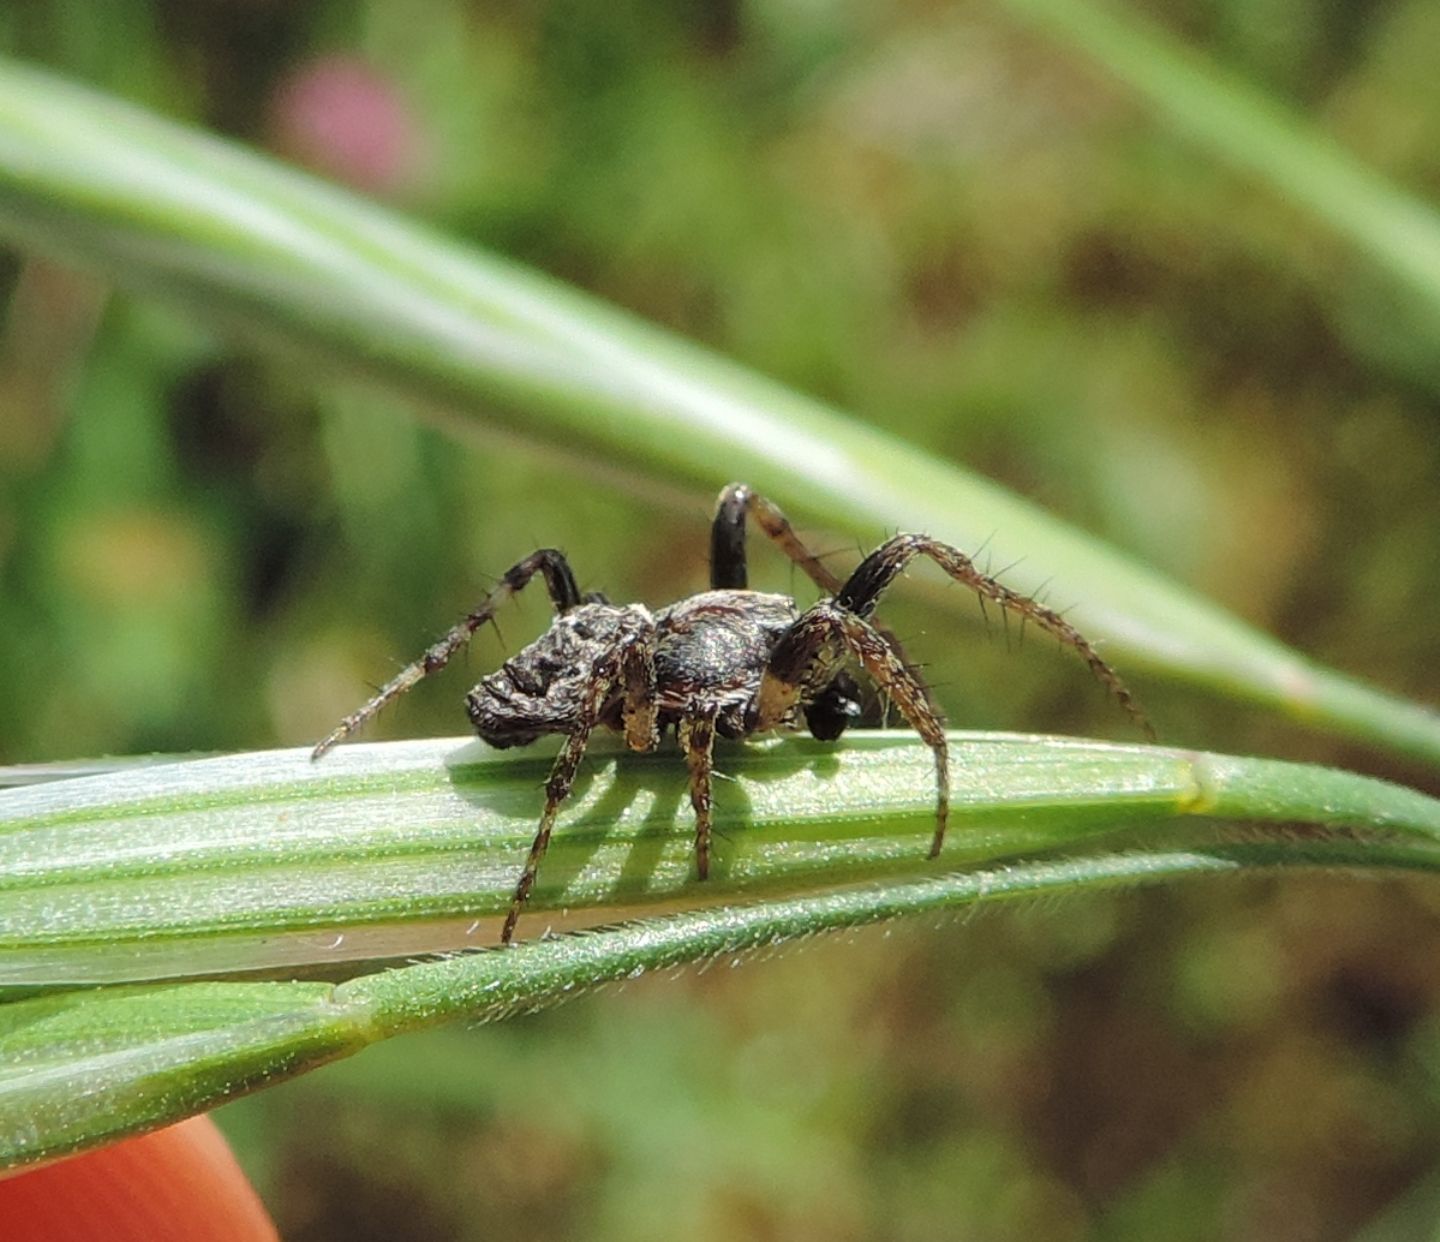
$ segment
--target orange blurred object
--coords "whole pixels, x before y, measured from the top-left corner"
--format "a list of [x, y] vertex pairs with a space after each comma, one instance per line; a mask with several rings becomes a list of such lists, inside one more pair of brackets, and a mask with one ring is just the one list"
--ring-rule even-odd
[[0, 1235], [8, 1242], [263, 1242], [277, 1242], [278, 1232], [214, 1123], [204, 1116], [0, 1180]]

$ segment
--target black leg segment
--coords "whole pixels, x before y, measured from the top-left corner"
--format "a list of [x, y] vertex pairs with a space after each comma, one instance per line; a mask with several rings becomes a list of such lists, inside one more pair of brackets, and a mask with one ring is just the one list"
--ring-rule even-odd
[[748, 585], [745, 538], [746, 530], [746, 511], [750, 496], [749, 488], [742, 484], [731, 484], [722, 491], [719, 497], [711, 529], [710, 584], [712, 589], [746, 589]]
[[745, 541], [747, 515], [752, 516], [764, 534], [817, 585], [831, 594], [840, 589], [841, 581], [800, 540], [784, 513], [774, 504], [743, 483], [731, 483], [720, 494], [712, 528], [711, 551], [711, 589], [745, 589], [747, 584]]
[[933, 561], [953, 579], [975, 590], [983, 603], [986, 599], [1053, 635], [1061, 644], [1070, 647], [1082, 658], [1098, 680], [1152, 741], [1155, 735], [1152, 726], [1119, 676], [1100, 656], [1095, 647], [1058, 613], [1029, 597], [1017, 593], [981, 571], [958, 549], [924, 535], [899, 533], [863, 560], [834, 598], [837, 606], [866, 620], [871, 617], [882, 594], [915, 556], [922, 555]]
[[508, 571], [502, 580], [514, 592], [523, 588], [537, 569], [543, 574], [550, 597], [557, 613], [564, 613], [581, 603], [582, 597], [572, 570], [564, 554], [557, 549], [549, 548], [536, 551]]

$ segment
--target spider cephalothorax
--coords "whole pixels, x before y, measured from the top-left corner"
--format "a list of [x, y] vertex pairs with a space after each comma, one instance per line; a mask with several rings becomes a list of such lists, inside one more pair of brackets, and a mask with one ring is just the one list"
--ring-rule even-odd
[[[1090, 643], [1055, 611], [998, 583], [954, 548], [923, 535], [897, 534], [868, 556], [843, 582], [805, 548], [780, 510], [741, 483], [723, 489], [711, 533], [711, 590], [652, 613], [642, 605], [612, 605], [600, 595], [581, 595], [563, 554], [541, 548], [512, 567], [482, 604], [339, 726], [313, 750], [318, 758], [430, 672], [437, 671], [538, 572], [544, 577], [557, 617], [547, 632], [478, 683], [465, 697], [468, 714], [480, 737], [497, 748], [524, 745], [553, 732], [567, 736], [549, 777], [542, 819], [503, 928], [501, 941], [508, 944], [546, 849], [559, 808], [573, 785], [591, 731], [602, 726], [623, 733], [632, 750], [652, 750], [672, 726], [687, 759], [696, 825], [696, 869], [701, 880], [708, 874], [714, 736], [738, 738], [804, 724], [817, 739], [835, 740], [859, 711], [858, 692], [846, 666], [859, 666], [935, 752], [938, 792], [932, 858], [943, 846], [949, 802], [948, 748], [941, 717], [891, 634], [871, 620], [880, 597], [913, 556], [927, 556], [953, 578], [1071, 646], [1147, 733], [1151, 731], [1127, 689]], [[789, 597], [747, 590], [745, 527], [748, 514], [828, 595], [803, 612]]]

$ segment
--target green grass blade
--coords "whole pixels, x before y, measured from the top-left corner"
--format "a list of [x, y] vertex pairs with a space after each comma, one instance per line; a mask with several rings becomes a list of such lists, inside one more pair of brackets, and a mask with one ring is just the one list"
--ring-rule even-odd
[[371, 1040], [350, 1017], [332, 1007], [332, 986], [321, 983], [192, 983], [179, 985], [69, 993], [0, 1005], [0, 1168], [44, 1159], [189, 1116], [228, 1098], [358, 1050]]
[[774, 947], [799, 937], [900, 917], [959, 909], [968, 905], [1297, 865], [1433, 870], [1440, 854], [1398, 843], [1302, 842], [1293, 840], [1191, 851], [1165, 851], [1031, 862], [967, 873], [950, 873], [748, 905], [716, 907], [382, 972], [339, 984], [239, 982], [112, 988], [47, 996], [0, 1006], [0, 1168], [42, 1160], [171, 1122], [358, 1050], [380, 1039], [461, 1018], [477, 1023], [554, 1004], [597, 986], [680, 964]]
[[1305, 722], [1440, 764], [1440, 715], [1322, 668], [1146, 568], [981, 479], [544, 277], [456, 244], [298, 172], [18, 64], [0, 62], [0, 235], [96, 267], [126, 286], [160, 294], [204, 322], [257, 335], [349, 374], [367, 374], [455, 421], [483, 421], [593, 467], [604, 461], [623, 473], [679, 481], [699, 492], [740, 476], [784, 501], [795, 513], [871, 540], [884, 528], [923, 529], [970, 548], [991, 538], [999, 562], [1025, 557], [1008, 577], [1023, 591], [1048, 580], [1056, 597], [1080, 602], [1072, 617], [1084, 631], [1108, 637], [1117, 662], [1144, 662], [1173, 676], [1277, 709]]
[[73, 759], [0, 766], [0, 790], [98, 775], [104, 775], [126, 770], [210, 757], [207, 753], [197, 752], [185, 754], [106, 757], [91, 759]]
[[[317, 765], [302, 751], [258, 752], [18, 788], [0, 794], [0, 988], [79, 985], [299, 967], [340, 968], [347, 962], [493, 944], [535, 829], [549, 756], [440, 740], [344, 746]], [[842, 748], [793, 739], [737, 748], [720, 756], [726, 779], [716, 792], [713, 874], [704, 886], [694, 883], [686, 770], [669, 755], [635, 755], [598, 744], [563, 814], [520, 931], [533, 937], [547, 925], [546, 911], [585, 911], [590, 923], [641, 903], [715, 901], [934, 872], [928, 853], [934, 814], [933, 759], [926, 745], [904, 733], [859, 733]], [[1440, 804], [1412, 790], [1344, 772], [1276, 761], [1023, 735], [954, 734], [951, 829], [941, 865], [972, 866], [1085, 845], [1155, 848], [1175, 826], [1213, 818], [1408, 833], [1426, 848], [1440, 848]]]
[[[1014, 735], [955, 735], [954, 817], [945, 859], [925, 859], [933, 811], [930, 754], [916, 739], [878, 732], [837, 748], [787, 740], [727, 754], [715, 875], [704, 887], [690, 880], [690, 824], [681, 765], [612, 752], [594, 764], [557, 834], [524, 931], [543, 927], [542, 909], [572, 903], [606, 915], [638, 900], [682, 900], [693, 908], [637, 922], [355, 976], [342, 983], [226, 981], [131, 983], [34, 994], [34, 987], [274, 966], [355, 972], [347, 937], [372, 955], [494, 943], [495, 924], [474, 916], [504, 910], [533, 827], [546, 758], [439, 741], [346, 746], [319, 765], [295, 751], [229, 756], [31, 785], [0, 792], [0, 974], [13, 990], [0, 1009], [0, 1166], [40, 1160], [174, 1120], [398, 1034], [454, 1019], [485, 1021], [555, 1003], [588, 988], [670, 966], [773, 946], [816, 933], [984, 902], [1299, 864], [1430, 873], [1440, 865], [1440, 801], [1369, 777], [1277, 761]], [[1285, 825], [1278, 838], [1226, 843], [1214, 825], [1226, 819]], [[1176, 826], [1187, 824], [1188, 848], [1178, 848]]]

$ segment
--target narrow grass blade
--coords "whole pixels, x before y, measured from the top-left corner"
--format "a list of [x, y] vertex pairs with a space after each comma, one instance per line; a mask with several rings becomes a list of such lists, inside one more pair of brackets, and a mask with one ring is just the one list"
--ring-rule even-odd
[[47, 996], [0, 1006], [0, 1169], [43, 1160], [171, 1122], [353, 1052], [380, 1039], [457, 1019], [488, 1021], [558, 1003], [597, 986], [684, 963], [773, 949], [797, 938], [903, 916], [957, 910], [969, 905], [1290, 866], [1357, 866], [1433, 871], [1440, 855], [1398, 842], [1369, 846], [1350, 841], [1288, 841], [1191, 851], [1160, 851], [1032, 862], [914, 880], [893, 880], [833, 892], [694, 911], [387, 971], [339, 984], [240, 982], [109, 988]]
[[1056, 597], [1081, 601], [1072, 617], [1085, 632], [1107, 636], [1118, 663], [1144, 662], [1168, 674], [1277, 709], [1308, 723], [1440, 764], [1440, 715], [1322, 668], [1135, 562], [981, 479], [546, 278], [461, 246], [283, 166], [12, 62], [0, 62], [0, 236], [99, 269], [128, 288], [155, 292], [208, 324], [252, 334], [349, 375], [367, 375], [443, 414], [453, 425], [480, 421], [583, 463], [588, 474], [601, 462], [624, 474], [682, 482], [698, 494], [738, 476], [779, 497], [799, 515], [871, 540], [882, 529], [923, 529], [970, 548], [991, 538], [998, 560], [1025, 557], [1009, 577], [1023, 591], [1048, 581]]

